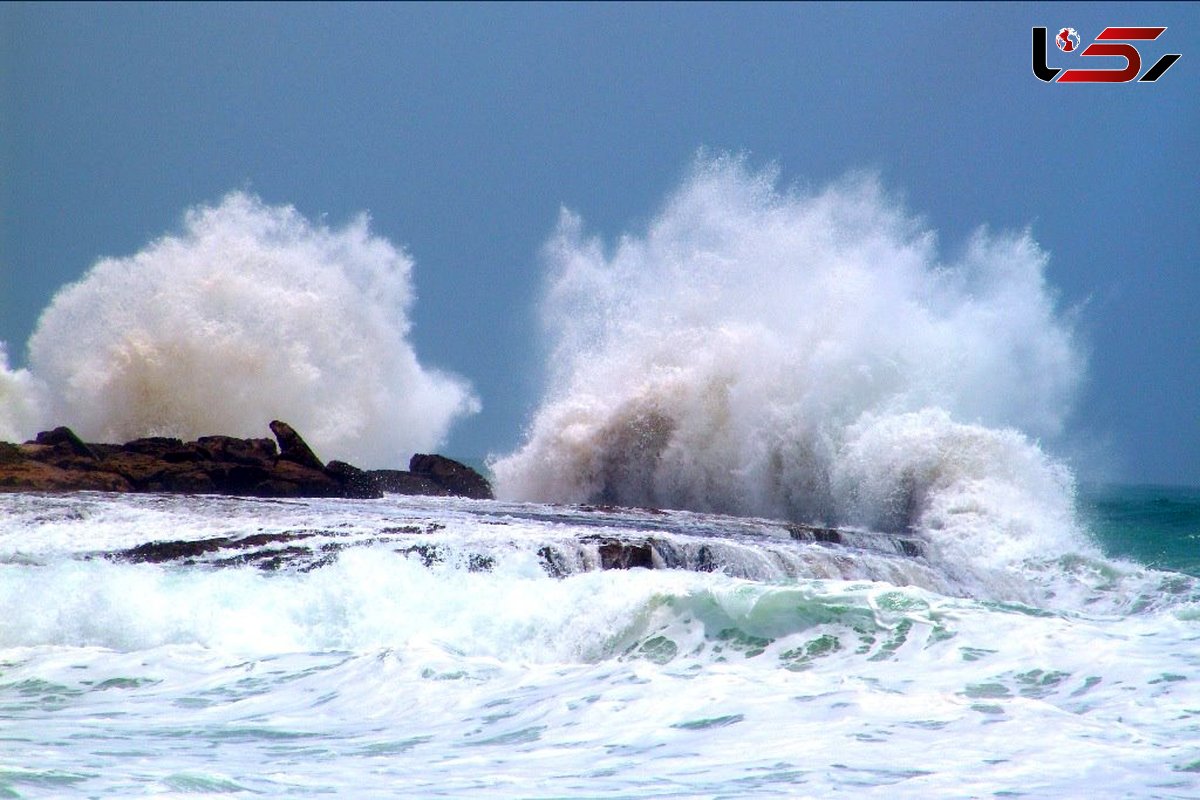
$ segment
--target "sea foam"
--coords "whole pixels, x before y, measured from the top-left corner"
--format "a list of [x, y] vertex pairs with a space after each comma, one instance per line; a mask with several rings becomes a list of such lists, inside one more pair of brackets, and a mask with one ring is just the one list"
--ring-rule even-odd
[[[703, 159], [643, 235], [626, 235], [612, 247], [584, 234], [580, 217], [565, 211], [545, 253], [550, 268], [542, 314], [552, 343], [547, 391], [519, 450], [493, 463], [501, 497], [550, 501], [594, 501], [771, 516], [890, 530], [914, 527], [939, 532], [938, 542], [981, 556], [1002, 540], [1007, 561], [1048, 545], [1047, 536], [1072, 537], [1071, 475], [1026, 437], [1060, 432], [1084, 368], [1068, 314], [1059, 311], [1044, 278], [1047, 256], [1026, 233], [992, 235], [981, 228], [951, 260], [939, 254], [935, 235], [868, 176], [853, 176], [817, 192], [780, 190], [775, 172], [754, 173], [738, 158]], [[983, 529], [997, 535], [984, 544], [974, 541]]]
[[8, 360], [7, 349], [4, 343], [0, 341], [0, 441], [11, 441], [21, 439], [31, 430], [37, 426], [40, 420], [39, 399], [43, 389], [40, 384], [26, 369], [11, 369]]
[[88, 440], [121, 441], [150, 434], [189, 437], [218, 433], [245, 436], [265, 436], [267, 422], [277, 417], [291, 422], [320, 453], [374, 467], [401, 463], [414, 451], [437, 447], [455, 419], [480, 407], [466, 381], [422, 366], [409, 339], [413, 260], [389, 242], [370, 233], [365, 215], [338, 229], [310, 222], [292, 207], [269, 206], [251, 195], [234, 191], [215, 206], [190, 209], [179, 233], [162, 237], [131, 257], [101, 259], [79, 282], [62, 288], [42, 315], [29, 344], [30, 372], [4, 370], [0, 376], [0, 405], [0, 434], [31, 434], [32, 424], [69, 424]]

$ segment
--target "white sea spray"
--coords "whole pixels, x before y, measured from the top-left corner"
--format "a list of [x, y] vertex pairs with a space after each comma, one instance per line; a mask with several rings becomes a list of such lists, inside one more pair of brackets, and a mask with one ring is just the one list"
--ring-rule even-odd
[[4, 343], [0, 341], [0, 441], [9, 441], [20, 440], [41, 423], [41, 417], [39, 398], [45, 390], [27, 369], [12, 369], [9, 364], [7, 350]]
[[545, 249], [550, 271], [542, 310], [552, 348], [547, 390], [521, 448], [493, 464], [501, 497], [566, 502], [594, 501], [759, 515], [895, 530], [912, 527], [936, 533], [936, 541], [998, 560], [1027, 556], [1040, 549], [1059, 553], [1075, 545], [1071, 474], [1027, 437], [1060, 432], [1085, 367], [1068, 314], [1059, 310], [1044, 275], [1048, 257], [1027, 234], [975, 233], [956, 258], [940, 254], [935, 235], [884, 192], [877, 179], [859, 174], [816, 192], [782, 191], [773, 172], [754, 173], [737, 157], [700, 159], [691, 176], [642, 235], [626, 235], [612, 247], [584, 234], [581, 218], [564, 210], [557, 233]]
[[[411, 257], [369, 231], [365, 214], [338, 229], [308, 221], [291, 206], [271, 206], [244, 192], [233, 192], [216, 205], [193, 208], [185, 216], [182, 231], [159, 238], [134, 256], [99, 260], [81, 280], [60, 290], [43, 314], [29, 343], [30, 371], [47, 389], [33, 416], [38, 424], [68, 424], [88, 440], [123, 441], [148, 434], [190, 437], [211, 434], [262, 436], [269, 419], [284, 418], [302, 432], [317, 450], [367, 466], [393, 466], [415, 451], [436, 448], [455, 420], [480, 408], [466, 380], [421, 365], [410, 340], [410, 312], [413, 301]], [[31, 436], [29, 413], [7, 425]]]

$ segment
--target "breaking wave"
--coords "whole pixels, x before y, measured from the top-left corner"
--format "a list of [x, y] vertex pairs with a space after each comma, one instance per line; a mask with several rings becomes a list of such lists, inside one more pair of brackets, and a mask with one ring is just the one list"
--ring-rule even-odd
[[248, 194], [234, 191], [215, 206], [194, 208], [186, 214], [182, 231], [157, 240], [132, 257], [100, 259], [80, 282], [62, 288], [42, 315], [29, 344], [30, 370], [12, 371], [0, 363], [0, 438], [30, 434], [36, 425], [68, 423], [89, 440], [120, 441], [147, 435], [196, 436], [216, 433], [262, 437], [269, 419], [287, 419], [320, 451], [370, 466], [395, 465], [414, 451], [436, 448], [456, 418], [479, 410], [479, 403], [465, 380], [422, 367], [409, 340], [412, 260], [389, 242], [370, 233], [365, 215], [338, 230], [310, 222], [292, 207], [273, 207]]
[[775, 172], [754, 173], [737, 157], [700, 159], [691, 175], [643, 235], [626, 235], [612, 248], [584, 234], [580, 218], [565, 210], [546, 252], [550, 272], [542, 312], [552, 343], [547, 394], [536, 412], [522, 447], [492, 465], [504, 498], [570, 502], [604, 502], [759, 515], [890, 530], [917, 528], [937, 532], [945, 546], [1007, 561], [1048, 545], [1047, 537], [1074, 540], [1072, 475], [1025, 436], [1059, 432], [1084, 369], [1068, 315], [1059, 311], [1043, 277], [1047, 256], [1026, 233], [993, 235], [981, 228], [950, 261], [939, 254], [935, 235], [868, 176], [853, 176], [815, 193], [780, 190]]

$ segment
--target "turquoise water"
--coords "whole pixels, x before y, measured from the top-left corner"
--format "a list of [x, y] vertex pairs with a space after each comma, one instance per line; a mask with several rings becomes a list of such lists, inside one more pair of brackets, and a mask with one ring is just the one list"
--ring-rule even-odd
[[1144, 485], [1094, 485], [1082, 487], [1079, 497], [1080, 514], [1088, 530], [1109, 557], [1126, 558], [1154, 568], [1200, 576], [1200, 487], [1175, 487]]

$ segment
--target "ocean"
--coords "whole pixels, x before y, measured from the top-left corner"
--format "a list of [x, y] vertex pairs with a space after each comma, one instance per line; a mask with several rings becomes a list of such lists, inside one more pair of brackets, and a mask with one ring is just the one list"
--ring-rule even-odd
[[[1092, 520], [1080, 549], [1046, 553], [998, 568], [944, 562], [928, 535], [845, 534], [840, 541], [807, 540], [786, 522], [692, 512], [389, 496], [382, 500], [273, 500], [147, 495], [0, 495], [0, 797], [250, 796], [741, 797], [1195, 797], [1200, 795], [1200, 490], [1105, 486], [1080, 496], [1080, 515]], [[151, 541], [258, 537], [290, 533], [304, 536], [162, 563], [134, 563], [111, 555]], [[615, 542], [650, 543], [651, 566], [600, 570], [603, 548]]]
[[[263, 500], [213, 497], [0, 494], [0, 795], [17, 797], [242, 796], [461, 797], [1200, 797], [1200, 496], [1195, 489], [1084, 485], [1056, 452], [1105, 438], [1071, 419], [1088, 366], [1077, 323], [1086, 310], [1063, 308], [1047, 275], [1051, 257], [1026, 232], [980, 230], [949, 245], [872, 175], [853, 174], [822, 188], [785, 187], [736, 156], [703, 157], [645, 229], [606, 243], [566, 209], [543, 249], [544, 279], [528, 310], [542, 323], [536, 341], [479, 343], [501, 373], [510, 350], [529, 347], [546, 357], [537, 375], [514, 372], [510, 387], [542, 385], [511, 451], [487, 459], [498, 499]], [[64, 423], [89, 442], [119, 442], [141, 436], [264, 435], [269, 419], [290, 421], [322, 458], [387, 468], [444, 445], [454, 424], [489, 401], [465, 378], [420, 362], [412, 337], [413, 257], [370, 231], [366, 215], [338, 229], [236, 191], [131, 256], [103, 259], [52, 299], [27, 345], [28, 366], [12, 367], [0, 346], [0, 440], [19, 442]]]

